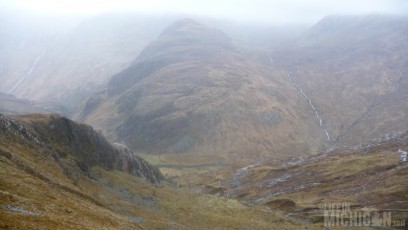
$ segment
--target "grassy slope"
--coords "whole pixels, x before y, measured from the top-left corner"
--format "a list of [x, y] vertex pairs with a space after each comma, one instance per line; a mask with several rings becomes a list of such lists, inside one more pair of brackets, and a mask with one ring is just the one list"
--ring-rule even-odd
[[[189, 229], [226, 229], [246, 227], [254, 227], [260, 229], [266, 229], [270, 226], [294, 227], [295, 223], [272, 212], [264, 209], [244, 206], [237, 201], [208, 195], [196, 194], [184, 189], [164, 186], [154, 186], [140, 179], [125, 173], [117, 171], [106, 171], [100, 168], [94, 168], [93, 173], [99, 179], [95, 180], [82, 176], [73, 183], [70, 179], [66, 177], [51, 159], [37, 159], [30, 157], [36, 154], [24, 148], [13, 148], [13, 155], [10, 160], [3, 156], [0, 159], [1, 171], [0, 199], [2, 206], [0, 210], [0, 227], [14, 229], [86, 229], [90, 228], [127, 229], [141, 228], [150, 229], [164, 229], [170, 227], [178, 229], [185, 227]], [[7, 210], [4, 205], [14, 205], [29, 211], [38, 212], [39, 216], [24, 214]], [[22, 154], [21, 161], [25, 165], [24, 169], [16, 165], [14, 160]], [[136, 220], [144, 220], [140, 223], [133, 223], [131, 219]], [[38, 175], [42, 175], [47, 178], [47, 182], [42, 179]], [[35, 173], [29, 171], [28, 167], [34, 169]]]
[[[5, 229], [154, 229], [242, 229], [246, 228], [263, 229], [269, 229], [273, 226], [280, 228], [299, 229], [301, 223], [264, 208], [255, 206], [246, 206], [235, 200], [197, 193], [184, 188], [178, 188], [167, 185], [153, 185], [141, 179], [119, 171], [107, 171], [97, 165], [90, 170], [91, 177], [86, 176], [82, 171], [76, 169], [73, 154], [66, 151], [66, 157], [57, 160], [51, 156], [50, 148], [24, 137], [7, 132], [3, 128], [0, 137], [0, 228]], [[35, 116], [32, 120], [40, 121], [42, 116]], [[19, 209], [13, 212], [13, 208]]]
[[[406, 218], [408, 211], [408, 176], [408, 164], [399, 164], [399, 155], [395, 152], [399, 148], [407, 149], [407, 133], [393, 140], [377, 140], [365, 145], [354, 148], [338, 148], [326, 153], [318, 155], [292, 165], [279, 162], [271, 162], [250, 168], [237, 177], [241, 183], [237, 186], [232, 179], [227, 181], [225, 191], [231, 189], [229, 195], [252, 203], [263, 204], [303, 216], [318, 215], [317, 205], [323, 203], [348, 202], [358, 209], [365, 207], [371, 207], [380, 210], [389, 210], [393, 212], [393, 218], [397, 219]], [[281, 205], [283, 201], [293, 201], [295, 205]]]

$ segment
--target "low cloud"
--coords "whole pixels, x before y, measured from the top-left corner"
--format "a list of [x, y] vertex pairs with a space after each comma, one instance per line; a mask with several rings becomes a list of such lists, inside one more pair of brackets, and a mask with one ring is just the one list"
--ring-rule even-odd
[[370, 14], [374, 13], [383, 14], [408, 14], [408, 1], [404, 0], [299, 0], [226, 0], [222, 1], [216, 0], [197, 1], [193, 0], [152, 0], [148, 1], [120, 0], [62, 0], [58, 1], [50, 0], [15, 0], [10, 2], [14, 7], [18, 7], [40, 12], [93, 14], [109, 11], [133, 11], [147, 13], [178, 13], [202, 16], [207, 16], [227, 19], [245, 22], [261, 22], [278, 24], [285, 23], [313, 23], [326, 15], [337, 14]]

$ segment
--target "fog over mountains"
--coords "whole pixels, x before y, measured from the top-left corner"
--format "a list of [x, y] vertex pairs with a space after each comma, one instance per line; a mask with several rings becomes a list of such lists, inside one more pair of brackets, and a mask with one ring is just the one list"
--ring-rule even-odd
[[[274, 142], [266, 133], [262, 134], [268, 141], [260, 141], [261, 137], [254, 137], [255, 152], [282, 152], [277, 142], [285, 144], [285, 151], [312, 152], [338, 142], [355, 144], [365, 139], [377, 137], [397, 131], [387, 120], [406, 122], [404, 117], [397, 114], [405, 111], [406, 105], [391, 109], [381, 108], [388, 114], [370, 113], [380, 107], [392, 105], [382, 102], [395, 95], [403, 103], [406, 57], [404, 50], [407, 24], [405, 17], [375, 15], [367, 16], [338, 16], [326, 17], [310, 28], [291, 27], [286, 31], [273, 27], [259, 27], [246, 33], [239, 32], [237, 25], [228, 27], [226, 34], [221, 31], [211, 33], [212, 27], [227, 28], [228, 22], [207, 20], [208, 25], [203, 24], [200, 30], [194, 31], [194, 27], [185, 26], [183, 35], [171, 33], [180, 22], [172, 26], [170, 20], [177, 20], [176, 16], [146, 17], [129, 14], [107, 14], [84, 20], [74, 26], [62, 23], [60, 28], [50, 32], [47, 27], [50, 23], [44, 18], [28, 23], [21, 14], [21, 20], [3, 20], [8, 32], [2, 47], [6, 60], [2, 61], [2, 91], [24, 99], [61, 105], [67, 115], [79, 114], [77, 118], [95, 125], [112, 139], [129, 139], [128, 144], [139, 150], [138, 140], [130, 140], [129, 131], [119, 128], [122, 124], [129, 129], [134, 129], [136, 111], [122, 112], [142, 107], [145, 119], [155, 119], [164, 114], [148, 114], [141, 103], [151, 103], [140, 99], [147, 92], [162, 102], [155, 110], [167, 108], [167, 113], [189, 113], [185, 109], [197, 112], [197, 103], [188, 99], [184, 108], [169, 109], [169, 103], [175, 99], [168, 95], [182, 94], [203, 99], [197, 87], [203, 87], [206, 81], [220, 81], [203, 69], [202, 61], [212, 61], [208, 69], [224, 68], [229, 64], [231, 80], [246, 88], [251, 84], [260, 84], [251, 92], [240, 92], [230, 85], [225, 89], [220, 86], [210, 87], [217, 90], [233, 90], [226, 93], [236, 100], [242, 95], [246, 104], [241, 109], [254, 112], [251, 105], [259, 109], [252, 119], [268, 119], [259, 117], [273, 117], [280, 122], [279, 129], [273, 128]], [[232, 130], [219, 134], [206, 133], [212, 138], [202, 136], [204, 131], [170, 134], [172, 141], [152, 136], [152, 143], [144, 142], [143, 146], [152, 145], [165, 152], [179, 141], [183, 142], [183, 149], [192, 147], [193, 142], [227, 142], [224, 138], [231, 134], [231, 139], [244, 145], [252, 137], [237, 137], [239, 128], [231, 128], [238, 123], [231, 120], [249, 121], [242, 112], [237, 112], [239, 118], [219, 118], [232, 123], [224, 128]], [[85, 116], [92, 116], [89, 106], [94, 106], [96, 98], [101, 97], [101, 91], [107, 92], [106, 97], [124, 95], [109, 103], [121, 108], [117, 117], [122, 123], [111, 122], [113, 110], [97, 112], [98, 124]], [[164, 81], [165, 75], [154, 80], [149, 76], [172, 64], [188, 61], [194, 76]], [[219, 92], [208, 91], [214, 99], [206, 99], [206, 113], [214, 109], [213, 100], [219, 100]], [[160, 83], [160, 91], [167, 91], [163, 97], [145, 87], [146, 81], [156, 84]], [[261, 103], [259, 98], [254, 100], [264, 105], [257, 105], [248, 98], [260, 94], [268, 94], [270, 98]], [[208, 124], [197, 125], [204, 119], [195, 120], [186, 114], [190, 124], [209, 129]], [[253, 133], [261, 134], [258, 129], [269, 129], [261, 121], [258, 128], [255, 123]], [[143, 88], [145, 93], [139, 91], [123, 93], [134, 86]], [[285, 85], [268, 89], [275, 80]], [[177, 74], [185, 70], [172, 68], [168, 74]], [[245, 83], [241, 78], [247, 74], [253, 83]], [[224, 152], [237, 152], [232, 148], [222, 148]], [[369, 126], [375, 123], [375, 127], [364, 130], [361, 125]], [[233, 101], [223, 102], [236, 109]], [[273, 105], [280, 95], [281, 105]], [[21, 32], [16, 28], [28, 28], [32, 29]], [[250, 68], [265, 72], [255, 74]], [[145, 64], [148, 59], [157, 60], [149, 64]], [[139, 129], [151, 128], [148, 123]], [[262, 75], [263, 80], [257, 79], [254, 75]], [[171, 118], [180, 123], [178, 116]], [[206, 115], [214, 119], [219, 115]], [[164, 144], [158, 148], [157, 140]], [[234, 111], [224, 113], [234, 116]], [[283, 102], [284, 98], [295, 103]], [[293, 125], [286, 125], [285, 121], [290, 121]], [[132, 132], [141, 135], [147, 132]], [[359, 138], [350, 138], [355, 133]], [[167, 126], [173, 130], [175, 124]], [[94, 98], [85, 103], [88, 97]], [[294, 117], [289, 116], [288, 108]], [[183, 84], [189, 84], [185, 90]], [[308, 116], [306, 120], [300, 116]]]
[[[392, 211], [396, 221], [404, 220], [408, 204], [406, 200], [408, 164], [399, 163], [396, 151], [407, 148], [408, 108], [408, 17], [402, 14], [328, 15], [314, 23], [280, 24], [252, 22], [176, 13], [154, 14], [111, 12], [92, 16], [72, 15], [68, 17], [36, 14], [31, 12], [0, 9], [0, 96], [0, 155], [1, 173], [0, 199], [5, 205], [0, 207], [0, 227], [21, 228], [53, 228], [57, 222], [48, 219], [55, 218], [66, 228], [70, 226], [68, 215], [79, 213], [87, 217], [73, 228], [90, 227], [168, 229], [193, 227], [231, 229], [267, 229], [274, 224], [292, 229], [308, 226], [312, 229], [322, 229], [325, 217], [315, 206], [321, 203], [352, 202], [354, 210], [366, 206], [379, 210]], [[66, 207], [57, 199], [65, 196]], [[225, 212], [232, 216], [224, 222]], [[23, 218], [24, 213], [30, 216], [29, 221]]]
[[[152, 153], [175, 153], [195, 152], [203, 154], [210, 153], [249, 155], [254, 158], [258, 155], [273, 151], [282, 153], [289, 150], [288, 145], [278, 141], [292, 137], [288, 142], [300, 151], [310, 148], [317, 138], [310, 138], [312, 133], [319, 137], [319, 132], [313, 124], [313, 119], [307, 106], [286, 79], [281, 69], [270, 68], [257, 60], [247, 56], [246, 52], [233, 43], [231, 38], [221, 32], [191, 20], [181, 20], [166, 29], [159, 37], [143, 50], [131, 66], [111, 79], [107, 86], [107, 90], [95, 98], [88, 101], [81, 114], [80, 119], [106, 131], [107, 136], [122, 140], [135, 149]], [[106, 113], [110, 113], [108, 121], [101, 118]], [[309, 116], [303, 120], [306, 112]], [[105, 122], [100, 125], [98, 121]]]

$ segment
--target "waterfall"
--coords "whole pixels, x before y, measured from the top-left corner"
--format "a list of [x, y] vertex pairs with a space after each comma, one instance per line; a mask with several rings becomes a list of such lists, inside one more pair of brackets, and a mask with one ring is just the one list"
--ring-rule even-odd
[[319, 122], [319, 126], [324, 132], [326, 136], [329, 141], [331, 140], [330, 136], [328, 132], [324, 127], [323, 121], [318, 112], [316, 108], [313, 104], [311, 99], [304, 93], [304, 91], [299, 84], [295, 82], [295, 81], [292, 77], [292, 71], [291, 69], [288, 75], [288, 78], [291, 83], [300, 93], [308, 102], [310, 107], [314, 111]]
[[33, 71], [38, 62], [44, 54], [47, 51], [44, 49], [41, 54], [39, 54], [31, 66], [27, 73], [20, 78], [7, 93], [8, 94], [10, 94], [24, 81]]

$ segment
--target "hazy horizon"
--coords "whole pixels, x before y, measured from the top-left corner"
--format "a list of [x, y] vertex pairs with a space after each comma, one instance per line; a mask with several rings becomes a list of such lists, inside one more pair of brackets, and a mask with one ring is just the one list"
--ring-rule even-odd
[[287, 24], [311, 24], [315, 23], [322, 18], [328, 15], [353, 15], [376, 14], [387, 14], [408, 15], [408, 1], [398, 0], [370, 0], [354, 1], [350, 0], [338, 1], [310, 0], [305, 1], [299, 0], [286, 0], [270, 1], [262, 0], [248, 1], [244, 0], [238, 1], [227, 0], [221, 2], [212, 0], [208, 1], [197, 1], [177, 0], [173, 1], [157, 0], [150, 1], [108, 0], [102, 0], [98, 1], [92, 0], [64, 0], [60, 1], [42, 0], [37, 1], [21, 0], [11, 0], [13, 1], [0, 0], [0, 7], [7, 9], [15, 9], [27, 11], [40, 14], [73, 15], [90, 16], [103, 13], [114, 12], [130, 12], [152, 14], [180, 14], [188, 16], [209, 17], [230, 20], [242, 23]]

